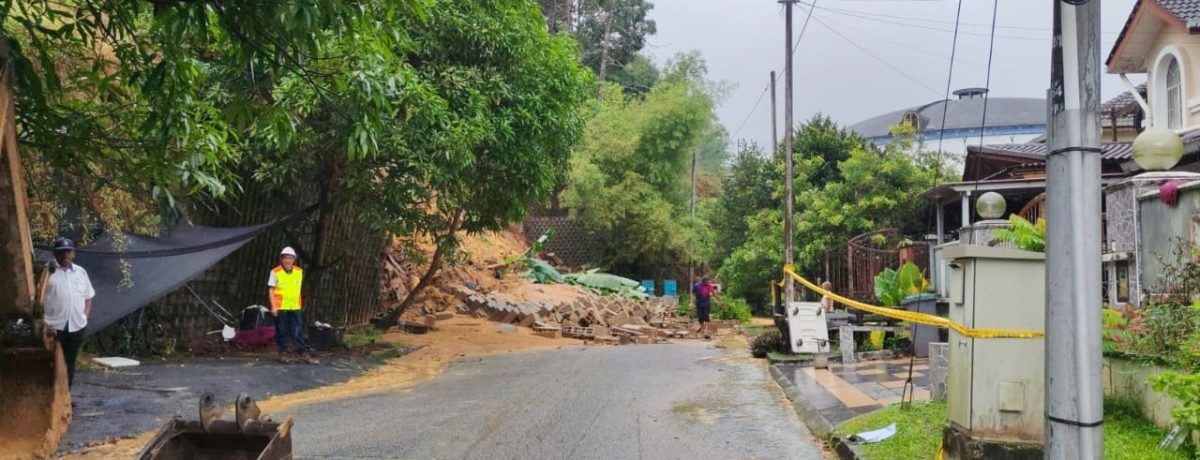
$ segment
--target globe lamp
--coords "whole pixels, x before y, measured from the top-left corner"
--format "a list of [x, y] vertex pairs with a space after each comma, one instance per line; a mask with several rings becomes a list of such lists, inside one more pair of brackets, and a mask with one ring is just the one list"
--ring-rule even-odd
[[1158, 126], [1147, 129], [1137, 136], [1132, 145], [1132, 155], [1135, 162], [1143, 169], [1149, 171], [1165, 171], [1175, 166], [1180, 160], [1184, 152], [1183, 142], [1179, 135], [1167, 128]]
[[995, 192], [986, 192], [977, 199], [976, 204], [976, 211], [978, 215], [985, 219], [998, 219], [1002, 218], [1006, 210], [1006, 200], [999, 194]]

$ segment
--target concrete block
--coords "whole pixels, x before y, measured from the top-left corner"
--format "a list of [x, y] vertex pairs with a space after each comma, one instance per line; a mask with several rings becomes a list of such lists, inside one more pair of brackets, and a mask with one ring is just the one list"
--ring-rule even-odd
[[608, 320], [608, 324], [612, 326], [621, 326], [630, 323], [631, 319], [628, 314], [621, 313]]
[[538, 331], [534, 334], [544, 337], [554, 339], [562, 338], [562, 331], [558, 330], [547, 330], [543, 331]]
[[449, 311], [444, 311], [434, 315], [437, 321], [443, 321], [452, 319], [454, 317], [454, 313]]
[[518, 318], [518, 314], [512, 311], [508, 311], [502, 318], [500, 322], [508, 324], [514, 323]]
[[518, 324], [523, 327], [530, 327], [534, 325], [534, 323], [538, 321], [538, 316], [535, 314], [527, 314], [522, 316]]
[[929, 356], [928, 360], [929, 372], [929, 379], [931, 398], [935, 400], [943, 400], [947, 397], [948, 385], [948, 353], [949, 347], [948, 343], [942, 342], [931, 342], [929, 345]]
[[607, 337], [612, 335], [610, 329], [607, 327], [598, 325], [592, 327], [593, 330], [596, 336], [602, 336]]

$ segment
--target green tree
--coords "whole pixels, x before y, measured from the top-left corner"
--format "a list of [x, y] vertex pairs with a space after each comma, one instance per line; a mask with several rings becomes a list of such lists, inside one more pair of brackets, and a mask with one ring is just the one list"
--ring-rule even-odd
[[690, 218], [691, 183], [689, 178], [692, 158], [705, 143], [706, 136], [721, 135], [715, 126], [713, 85], [705, 80], [703, 61], [693, 54], [672, 60], [660, 82], [643, 97], [627, 96], [606, 98], [598, 102], [573, 159], [571, 183], [565, 197], [567, 204], [578, 211], [585, 224], [602, 237], [604, 264], [640, 274], [657, 274], [693, 259], [695, 254], [688, 248], [697, 244], [698, 221]]
[[[300, 0], [293, 2], [261, 2], [90, 0], [71, 2], [36, 0], [5, 3], [0, 52], [10, 65], [21, 142], [40, 161], [46, 161], [62, 176], [84, 179], [95, 187], [109, 186], [134, 193], [164, 198], [170, 206], [173, 194], [200, 192], [220, 196], [231, 187], [231, 165], [239, 161], [239, 112], [220, 109], [229, 94], [208, 70], [213, 67], [236, 68], [249, 75], [267, 75], [279, 71], [307, 72], [313, 65], [323, 34], [348, 34], [371, 26], [358, 7], [334, 0]], [[386, 11], [420, 12], [424, 2], [418, 0], [387, 3]]]
[[797, 213], [795, 221], [795, 250], [797, 266], [808, 267], [818, 262], [824, 252], [858, 234], [885, 228], [899, 228], [902, 234], [911, 234], [922, 231], [925, 223], [919, 210], [926, 204], [920, 193], [933, 185], [935, 173], [932, 169], [920, 166], [912, 156], [901, 152], [858, 147], [838, 166], [842, 181], [827, 183], [824, 187], [805, 190], [797, 196], [797, 203], [804, 203], [803, 210]]
[[389, 327], [430, 283], [445, 261], [455, 254], [461, 232], [499, 230], [523, 218], [529, 205], [544, 201], [563, 170], [582, 123], [580, 113], [590, 82], [587, 70], [579, 65], [574, 43], [566, 36], [550, 37], [536, 4], [530, 0], [486, 0], [465, 3], [448, 0], [432, 0], [429, 7], [439, 13], [434, 16], [367, 11], [377, 29], [374, 33], [324, 36], [314, 74], [282, 73], [272, 84], [271, 104], [264, 104], [247, 141], [260, 147], [254, 159], [257, 179], [281, 188], [291, 186], [299, 179], [315, 185], [319, 191], [316, 228], [306, 258], [318, 273], [329, 265], [326, 248], [337, 208], [352, 205], [362, 223], [392, 234], [428, 237], [436, 245], [419, 283], [379, 327]]
[[840, 163], [849, 158], [852, 152], [865, 144], [862, 138], [838, 124], [826, 115], [817, 114], [796, 129], [794, 136], [794, 151], [797, 156], [796, 161], [803, 161], [808, 171], [808, 186], [819, 188], [828, 183], [841, 180]]
[[782, 180], [781, 175], [782, 170], [754, 143], [741, 145], [722, 182], [721, 193], [712, 203], [705, 213], [709, 226], [714, 231], [714, 242], [706, 260], [714, 267], [721, 267], [726, 259], [740, 246], [745, 242], [749, 231], [748, 218], [764, 210], [777, 210], [782, 209], [777, 193], [777, 189]]
[[[899, 228], [902, 234], [923, 233], [925, 223], [920, 210], [925, 204], [919, 193], [932, 186], [940, 171], [928, 156], [907, 150], [898, 145], [876, 150], [828, 118], [818, 115], [800, 127], [796, 134], [797, 146], [794, 170], [795, 218], [794, 238], [796, 263], [800, 270], [815, 268], [825, 252], [859, 234], [883, 228]], [[781, 205], [783, 169], [780, 161], [767, 162], [755, 156], [739, 154], [735, 159], [717, 208], [710, 218], [716, 233], [712, 260], [720, 258], [718, 276], [727, 284], [730, 295], [743, 296], [752, 303], [761, 304], [769, 297], [769, 281], [779, 279], [782, 262], [782, 220]]]
[[745, 221], [746, 231], [742, 244], [736, 246], [728, 256], [721, 262], [717, 275], [726, 290], [726, 295], [744, 298], [753, 305], [764, 305], [770, 297], [770, 281], [781, 279], [784, 260], [782, 238], [783, 230], [783, 213], [781, 208], [774, 209], [762, 209], [746, 217]]
[[646, 38], [656, 32], [656, 23], [647, 17], [654, 4], [643, 0], [598, 0], [581, 2], [583, 6], [579, 8], [581, 19], [576, 29], [576, 36], [583, 49], [583, 62], [605, 81], [613, 74], [607, 70], [622, 68], [636, 57], [638, 52], [645, 46]]
[[660, 71], [649, 58], [639, 52], [628, 62], [617, 65], [609, 73], [608, 80], [620, 84], [626, 94], [637, 95], [645, 95], [661, 78]]

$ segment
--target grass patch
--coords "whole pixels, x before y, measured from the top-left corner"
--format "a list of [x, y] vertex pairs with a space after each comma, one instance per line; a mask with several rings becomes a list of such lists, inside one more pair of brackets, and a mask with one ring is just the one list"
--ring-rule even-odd
[[1189, 445], [1183, 446], [1179, 452], [1169, 452], [1157, 450], [1157, 446], [1167, 433], [1144, 418], [1133, 403], [1118, 399], [1106, 398], [1105, 403], [1104, 447], [1105, 458], [1116, 460], [1152, 460], [1185, 459], [1194, 458], [1194, 448]]
[[351, 349], [364, 347], [382, 342], [383, 332], [374, 327], [365, 327], [346, 332], [343, 337], [343, 345]]
[[768, 358], [771, 363], [792, 363], [809, 362], [813, 360], [813, 355], [809, 354], [796, 354], [784, 353], [773, 351], [768, 353]]
[[[897, 434], [881, 443], [867, 444], [858, 447], [866, 459], [914, 458], [934, 458], [941, 442], [942, 432], [947, 420], [947, 407], [945, 402], [939, 401], [915, 402], [909, 410], [902, 410], [900, 404], [895, 404], [880, 410], [851, 419], [838, 426], [834, 432], [834, 436], [845, 437], [856, 433], [883, 428], [893, 422], [897, 424]], [[1178, 452], [1157, 451], [1157, 446], [1167, 433], [1145, 419], [1133, 404], [1121, 400], [1105, 398], [1105, 458], [1115, 460], [1169, 460], [1194, 458], [1195, 448], [1187, 444]]]
[[760, 325], [748, 324], [743, 326], [743, 331], [746, 336], [751, 339], [760, 335], [770, 330], [774, 330], [776, 328], [773, 326], [766, 326]]
[[858, 433], [883, 428], [892, 423], [896, 423], [897, 432], [894, 436], [879, 443], [860, 445], [860, 450], [864, 457], [869, 459], [934, 458], [941, 441], [942, 431], [947, 419], [947, 407], [944, 401], [913, 402], [909, 409], [902, 409], [901, 404], [895, 404], [877, 411], [850, 419], [837, 427], [834, 431], [834, 436], [845, 437]]

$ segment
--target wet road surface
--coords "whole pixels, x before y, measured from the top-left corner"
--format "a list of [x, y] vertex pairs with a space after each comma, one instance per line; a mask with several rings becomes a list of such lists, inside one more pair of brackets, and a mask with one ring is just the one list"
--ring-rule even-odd
[[667, 345], [578, 347], [546, 352], [510, 354], [469, 360], [452, 365], [441, 376], [405, 392], [369, 396], [295, 408], [283, 414], [295, 417], [294, 446], [297, 458], [325, 458], [650, 459], [823, 459], [820, 445], [798, 419], [760, 362], [744, 358], [745, 350], [729, 352], [699, 342]]

